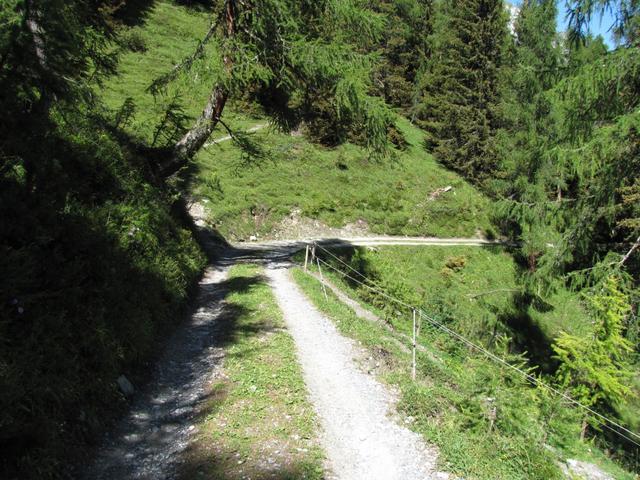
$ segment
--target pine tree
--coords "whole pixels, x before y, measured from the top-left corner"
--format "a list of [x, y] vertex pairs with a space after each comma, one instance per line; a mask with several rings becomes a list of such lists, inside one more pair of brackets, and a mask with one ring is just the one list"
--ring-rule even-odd
[[376, 47], [383, 59], [374, 71], [374, 84], [375, 92], [384, 98], [387, 103], [395, 107], [402, 108], [404, 112], [408, 112], [415, 102], [416, 80], [420, 69], [429, 57], [430, 53], [430, 45], [428, 39], [432, 32], [433, 26], [433, 0], [383, 0], [374, 8], [387, 17], [385, 32]]
[[500, 97], [499, 78], [504, 44], [507, 33], [507, 18], [503, 2], [499, 0], [465, 0], [458, 2], [440, 2], [432, 38], [433, 52], [425, 73], [421, 80], [422, 101], [417, 110], [418, 123], [427, 130], [426, 146], [444, 164], [475, 180], [485, 178], [495, 167], [497, 162], [494, 138], [500, 123], [499, 105]]
[[506, 77], [504, 106], [505, 118], [505, 132], [500, 138], [501, 168], [504, 181], [495, 185], [500, 195], [507, 198], [501, 205], [509, 218], [514, 219], [519, 226], [519, 239], [523, 244], [523, 254], [529, 265], [529, 271], [535, 271], [538, 258], [553, 238], [553, 229], [548, 227], [556, 210], [548, 206], [549, 189], [556, 187], [547, 185], [551, 181], [560, 181], [561, 177], [555, 176], [554, 164], [548, 164], [545, 150], [556, 135], [555, 119], [553, 118], [551, 101], [546, 92], [556, 83], [560, 64], [560, 39], [556, 32], [556, 21], [557, 9], [554, 0], [528, 0], [523, 3], [514, 23], [514, 41]]

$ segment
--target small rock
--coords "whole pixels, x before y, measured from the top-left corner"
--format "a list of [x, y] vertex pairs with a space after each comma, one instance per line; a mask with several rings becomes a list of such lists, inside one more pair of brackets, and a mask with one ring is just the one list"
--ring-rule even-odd
[[257, 237], [255, 235], [251, 235], [249, 238], [249, 241], [257, 241]]
[[130, 381], [122, 374], [117, 380], [117, 384], [120, 390], [126, 398], [132, 397], [135, 391], [134, 387]]
[[602, 470], [597, 466], [593, 464], [573, 459], [567, 459], [566, 465], [562, 465], [563, 472], [567, 477], [572, 479], [576, 478], [586, 480], [614, 480], [614, 478]]

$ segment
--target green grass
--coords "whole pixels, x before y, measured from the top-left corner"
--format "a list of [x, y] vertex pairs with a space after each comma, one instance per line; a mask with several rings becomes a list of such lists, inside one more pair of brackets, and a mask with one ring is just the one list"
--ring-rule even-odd
[[245, 265], [231, 268], [229, 284], [244, 284], [249, 286], [230, 293], [226, 300], [235, 316], [225, 322], [233, 323], [227, 335], [233, 339], [225, 349], [224, 378], [212, 384], [210, 400], [203, 411], [198, 441], [188, 457], [187, 466], [182, 478], [189, 479], [199, 474], [205, 478], [270, 478], [273, 473], [277, 479], [323, 479], [323, 454], [317, 442], [317, 425], [313, 410], [307, 400], [305, 387], [295, 354], [294, 342], [285, 330], [281, 313], [258, 267]]
[[[370, 161], [365, 150], [352, 144], [345, 144], [335, 148], [326, 148], [309, 142], [303, 137], [296, 137], [272, 131], [257, 132], [253, 137], [268, 151], [270, 159], [253, 164], [246, 163], [240, 150], [229, 141], [199, 153], [197, 160], [199, 171], [194, 183], [194, 194], [206, 200], [212, 221], [222, 234], [232, 239], [245, 239], [252, 234], [267, 235], [274, 226], [294, 209], [300, 209], [303, 216], [321, 221], [336, 228], [363, 219], [375, 233], [453, 237], [492, 233], [488, 213], [491, 202], [460, 177], [440, 166], [421, 146], [422, 133], [403, 119], [397, 120], [410, 145], [406, 151], [397, 153], [396, 159], [379, 162]], [[454, 189], [433, 200], [427, 199], [434, 190], [451, 185]]]
[[[193, 192], [207, 201], [212, 221], [222, 234], [232, 239], [244, 239], [257, 233], [263, 236], [294, 209], [299, 208], [304, 216], [320, 220], [333, 227], [363, 219], [374, 233], [441, 236], [448, 237], [493, 233], [489, 217], [490, 201], [459, 176], [441, 167], [422, 147], [422, 132], [404, 119], [398, 117], [398, 125], [409, 143], [408, 150], [397, 153], [395, 159], [379, 162], [369, 161], [365, 149], [349, 144], [330, 149], [311, 143], [305, 139], [273, 131], [256, 133], [254, 137], [266, 151], [269, 160], [250, 163], [232, 142], [210, 147], [196, 157], [197, 170], [192, 187]], [[199, 41], [206, 33], [210, 19], [206, 12], [188, 9], [165, 0], [155, 3], [142, 26], [132, 27], [128, 35], [141, 38], [146, 51], [129, 51], [121, 55], [118, 75], [108, 79], [99, 93], [112, 112], [118, 111], [128, 97], [135, 103], [135, 114], [125, 126], [126, 133], [149, 145], [168, 104], [176, 98], [186, 114], [193, 119], [200, 114], [214, 81], [219, 61], [215, 43], [209, 44], [207, 60], [198, 61], [190, 73], [182, 75], [161, 96], [154, 97], [145, 90], [157, 78], [194, 51]], [[233, 129], [243, 130], [266, 121], [243, 103], [230, 102], [224, 113], [225, 120]], [[454, 189], [430, 201], [429, 196], [434, 190], [451, 185]], [[219, 127], [213, 137], [226, 135], [226, 131]]]
[[[557, 463], [568, 458], [577, 458], [598, 464], [617, 479], [634, 479], [633, 475], [621, 469], [594, 446], [578, 442], [580, 418], [576, 411], [565, 407], [543, 390], [530, 387], [520, 377], [457, 345], [434, 329], [424, 326], [419, 341], [426, 351], [418, 351], [417, 381], [412, 381], [410, 375], [410, 357], [407, 350], [398, 347], [398, 338], [381, 324], [375, 324], [361, 319], [330, 293], [326, 300], [319, 282], [297, 268], [294, 272], [295, 280], [318, 307], [333, 320], [342, 333], [361, 342], [383, 366], [380, 377], [400, 390], [399, 411], [407, 418], [412, 429], [424, 436], [427, 441], [438, 446], [440, 469], [469, 479], [564, 479]], [[494, 406], [496, 410], [495, 423], [491, 429], [491, 411]], [[502, 351], [513, 363], [520, 359]], [[405, 330], [410, 318], [407, 314], [404, 318]]]
[[[169, 103], [176, 98], [187, 115], [194, 119], [201, 113], [213, 85], [216, 68], [217, 55], [215, 41], [207, 46], [207, 59], [195, 62], [191, 72], [179, 76], [163, 94], [155, 97], [146, 90], [155, 79], [168, 72], [183, 59], [191, 55], [209, 28], [211, 16], [205, 12], [177, 5], [167, 0], [162, 0], [155, 3], [142, 25], [133, 27], [126, 34], [141, 37], [146, 51], [127, 51], [121, 55], [117, 74], [107, 80], [99, 93], [106, 105], [114, 111], [118, 110], [127, 98], [133, 99], [136, 109], [132, 121], [125, 126], [128, 133], [138, 139], [150, 144], [156, 127], [160, 121]], [[235, 113], [232, 104], [225, 112], [225, 121], [235, 129], [244, 129], [257, 123], [251, 116]], [[227, 133], [220, 127], [214, 135], [223, 136]]]
[[501, 334], [498, 323], [510, 323], [513, 331], [536, 330], [547, 339], [553, 339], [563, 330], [576, 335], [587, 334], [590, 330], [590, 321], [580, 302], [578, 295], [561, 287], [549, 297], [544, 299], [518, 299], [521, 291], [517, 281], [517, 266], [513, 258], [505, 248], [499, 247], [432, 246], [428, 247], [384, 247], [373, 249], [360, 249], [352, 260], [367, 276], [375, 278], [386, 288], [394, 290], [415, 304], [422, 304], [427, 311], [452, 319], [465, 332], [477, 338], [493, 337], [495, 328]]

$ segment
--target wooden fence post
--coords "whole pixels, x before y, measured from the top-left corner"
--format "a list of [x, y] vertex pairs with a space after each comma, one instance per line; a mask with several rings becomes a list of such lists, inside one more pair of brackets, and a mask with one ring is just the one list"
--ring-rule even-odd
[[306, 245], [305, 256], [304, 271], [306, 274], [307, 270], [309, 253], [309, 245], [308, 244]]
[[416, 348], [417, 344], [416, 339], [417, 334], [416, 317], [416, 310], [414, 309], [412, 310], [413, 322], [413, 333], [412, 356], [412, 379], [415, 380], [416, 378]]
[[316, 259], [318, 267], [321, 283], [323, 290], [325, 298], [325, 300], [328, 300], [328, 297], [326, 289], [324, 282], [322, 273], [320, 265], [320, 262], [318, 257], [316, 257]]

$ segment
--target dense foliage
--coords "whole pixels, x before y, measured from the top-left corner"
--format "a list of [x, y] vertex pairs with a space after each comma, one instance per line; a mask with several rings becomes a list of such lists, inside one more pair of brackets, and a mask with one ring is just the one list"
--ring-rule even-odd
[[438, 4], [439, 8], [432, 39], [432, 54], [421, 80], [422, 100], [417, 110], [418, 122], [427, 132], [425, 144], [444, 164], [472, 178], [485, 176], [495, 168], [497, 161], [494, 137], [500, 124], [499, 101], [499, 77], [506, 34], [506, 15], [502, 1], [467, 0], [455, 3], [443, 2]]
[[105, 412], [118, 410], [124, 403], [115, 381], [121, 374], [129, 375], [153, 354], [157, 339], [179, 322], [187, 297], [203, 266], [204, 258], [184, 223], [171, 207], [175, 199], [151, 177], [146, 159], [136, 156], [114, 129], [116, 115], [103, 109], [92, 95], [92, 85], [115, 68], [113, 31], [117, 26], [111, 2], [15, 2], [3, 3], [0, 39], [0, 103], [3, 113], [0, 123], [0, 409], [0, 475], [4, 478], [46, 478], [62, 472], [61, 458], [69, 456], [68, 444], [93, 438], [103, 429]]

